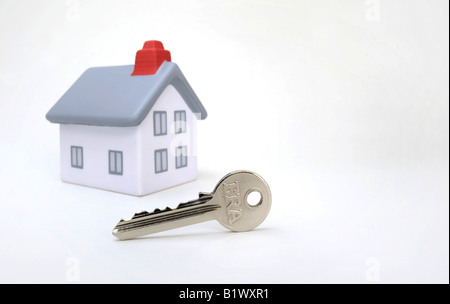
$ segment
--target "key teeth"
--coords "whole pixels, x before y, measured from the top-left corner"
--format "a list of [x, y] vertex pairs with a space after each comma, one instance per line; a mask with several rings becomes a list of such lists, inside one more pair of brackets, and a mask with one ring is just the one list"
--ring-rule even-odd
[[179, 203], [175, 209], [175, 210], [178, 209], [183, 209], [181, 208], [192, 206], [192, 203], [190, 202], [181, 202], [183, 203]]
[[125, 222], [127, 222], [125, 220], [121, 218], [120, 220], [116, 225], [116, 227], [120, 225]]
[[161, 210], [162, 209], [156, 208], [151, 214], [151, 215], [153, 214], [157, 214], [169, 211], [172, 211], [172, 209], [168, 207], [165, 207], [165, 208]]
[[146, 211], [141, 211], [143, 212], [135, 213], [132, 218], [133, 219], [149, 215], [150, 214]]
[[[139, 219], [139, 218], [153, 215], [160, 214], [160, 213], [180, 209], [187, 207], [191, 207], [197, 205], [202, 204], [208, 200], [212, 198], [212, 193], [204, 192], [199, 192], [199, 199], [186, 202], [179, 203], [177, 207], [174, 209], [167, 207], [161, 210], [162, 209], [157, 208], [153, 210], [154, 211], [150, 213], [146, 211], [142, 211], [134, 214], [130, 220]], [[123, 218], [119, 223], [120, 223], [124, 222]]]
[[[158, 214], [163, 212], [172, 211], [172, 209], [168, 207], [167, 207], [162, 210], [158, 208], [154, 209], [154, 211], [150, 213], [146, 211], [139, 212], [134, 214], [132, 218], [133, 219], [134, 219], [151, 215]], [[120, 221], [124, 221], [123, 219]]]

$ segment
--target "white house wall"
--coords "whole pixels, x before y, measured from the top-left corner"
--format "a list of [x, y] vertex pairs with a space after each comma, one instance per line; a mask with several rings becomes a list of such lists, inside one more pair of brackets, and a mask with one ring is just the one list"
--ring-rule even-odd
[[[60, 124], [61, 154], [61, 179], [67, 182], [135, 195], [141, 191], [139, 181], [139, 165], [137, 146], [137, 131], [138, 127], [130, 127], [126, 128]], [[122, 175], [109, 174], [109, 150], [122, 151], [123, 159], [123, 171]], [[79, 146], [83, 148], [83, 169], [71, 167], [71, 146]]]
[[[142, 185], [143, 193], [146, 194], [167, 188], [196, 179], [197, 168], [196, 145], [195, 137], [196, 131], [196, 118], [182, 98], [173, 86], [168, 86], [161, 95], [146, 118], [141, 124], [138, 133], [139, 141], [143, 151], [142, 160], [142, 166], [143, 172]], [[154, 136], [153, 123], [153, 116], [155, 111], [165, 111], [167, 114], [167, 135]], [[154, 150], [167, 148], [168, 156], [168, 171], [155, 174], [155, 167]], [[180, 145], [186, 145], [188, 148], [187, 167], [180, 168], [176, 169], [175, 158], [175, 148]], [[175, 111], [180, 111], [182, 110], [186, 111], [186, 133], [175, 134], [175, 128], [174, 124], [175, 118]]]
[[[196, 132], [196, 118], [174, 87], [168, 86], [158, 99], [151, 111], [140, 125], [136, 127], [109, 127], [63, 124], [60, 125], [61, 155], [61, 177], [63, 181], [137, 196], [144, 195], [196, 179], [197, 165], [195, 136]], [[123, 170], [122, 175], [110, 174], [108, 150], [122, 151], [123, 161]], [[153, 117], [155, 111], [165, 111], [167, 115], [167, 135], [154, 136]], [[168, 171], [155, 174], [155, 152], [159, 149], [167, 149], [168, 159]], [[175, 111], [186, 110], [186, 132], [181, 134], [175, 134], [174, 125]], [[187, 167], [176, 168], [175, 151], [176, 147], [184, 145], [188, 147]], [[71, 146], [83, 147], [83, 168], [73, 168], [71, 161]]]

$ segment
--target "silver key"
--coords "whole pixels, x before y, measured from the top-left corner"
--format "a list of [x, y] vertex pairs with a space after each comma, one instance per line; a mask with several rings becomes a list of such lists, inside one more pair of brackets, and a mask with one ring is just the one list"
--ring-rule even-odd
[[[125, 240], [207, 221], [215, 219], [220, 222], [223, 226], [233, 231], [248, 231], [253, 229], [262, 223], [269, 213], [271, 205], [271, 194], [268, 184], [258, 175], [249, 171], [236, 171], [224, 176], [211, 193], [199, 193], [199, 198], [185, 203], [181, 203], [174, 209], [167, 207], [164, 210], [156, 209], [151, 213], [144, 211], [136, 214], [128, 221], [121, 220], [116, 226], [113, 231], [113, 235], [121, 240]], [[251, 204], [248, 199], [251, 193], [259, 193], [259, 201]]]

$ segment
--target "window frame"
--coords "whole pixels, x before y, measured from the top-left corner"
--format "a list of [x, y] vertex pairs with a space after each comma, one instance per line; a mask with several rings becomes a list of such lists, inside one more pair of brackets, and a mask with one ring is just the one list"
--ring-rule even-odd
[[[174, 112], [174, 122], [175, 134], [177, 134], [186, 133], [187, 129], [186, 119], [186, 111], [184, 110], [178, 110]], [[177, 113], [178, 115], [180, 117], [177, 117]]]
[[[118, 175], [122, 176], [123, 174], [123, 153], [122, 151], [114, 150], [108, 150], [108, 168], [109, 174], [114, 175]], [[114, 160], [114, 168], [112, 168], [112, 157]], [[120, 166], [117, 165], [121, 164], [120, 165]], [[119, 169], [117, 168], [120, 167]]]
[[[167, 112], [165, 111], [154, 111], [153, 114], [153, 124], [154, 136], [160, 136], [167, 135]], [[157, 116], [159, 119], [159, 125], [158, 127], [157, 120]], [[157, 127], [159, 128], [159, 132], [157, 132]]]
[[[187, 149], [187, 145], [182, 145], [184, 146], [178, 146], [176, 147], [175, 156], [175, 165], [176, 169], [178, 169], [183, 168], [188, 166], [188, 160]], [[181, 153], [178, 152], [180, 151]]]
[[83, 151], [83, 147], [81, 146], [71, 146], [71, 166], [72, 168], [83, 169], [84, 165]]
[[[158, 149], [154, 151], [154, 160], [155, 174], [163, 173], [168, 171], [168, 149], [164, 148], [165, 149]], [[159, 168], [160, 168], [158, 171], [158, 161], [160, 165]], [[165, 163], [164, 161], [164, 157], [163, 155], [165, 152]]]

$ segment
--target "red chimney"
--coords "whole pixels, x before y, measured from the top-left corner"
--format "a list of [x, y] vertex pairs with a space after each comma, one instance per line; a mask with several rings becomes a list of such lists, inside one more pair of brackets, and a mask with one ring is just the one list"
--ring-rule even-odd
[[171, 61], [171, 55], [169, 51], [164, 49], [163, 45], [160, 41], [152, 40], [144, 43], [143, 49], [137, 51], [136, 55], [135, 66], [132, 76], [139, 75], [152, 75], [156, 73], [161, 64], [165, 61]]

